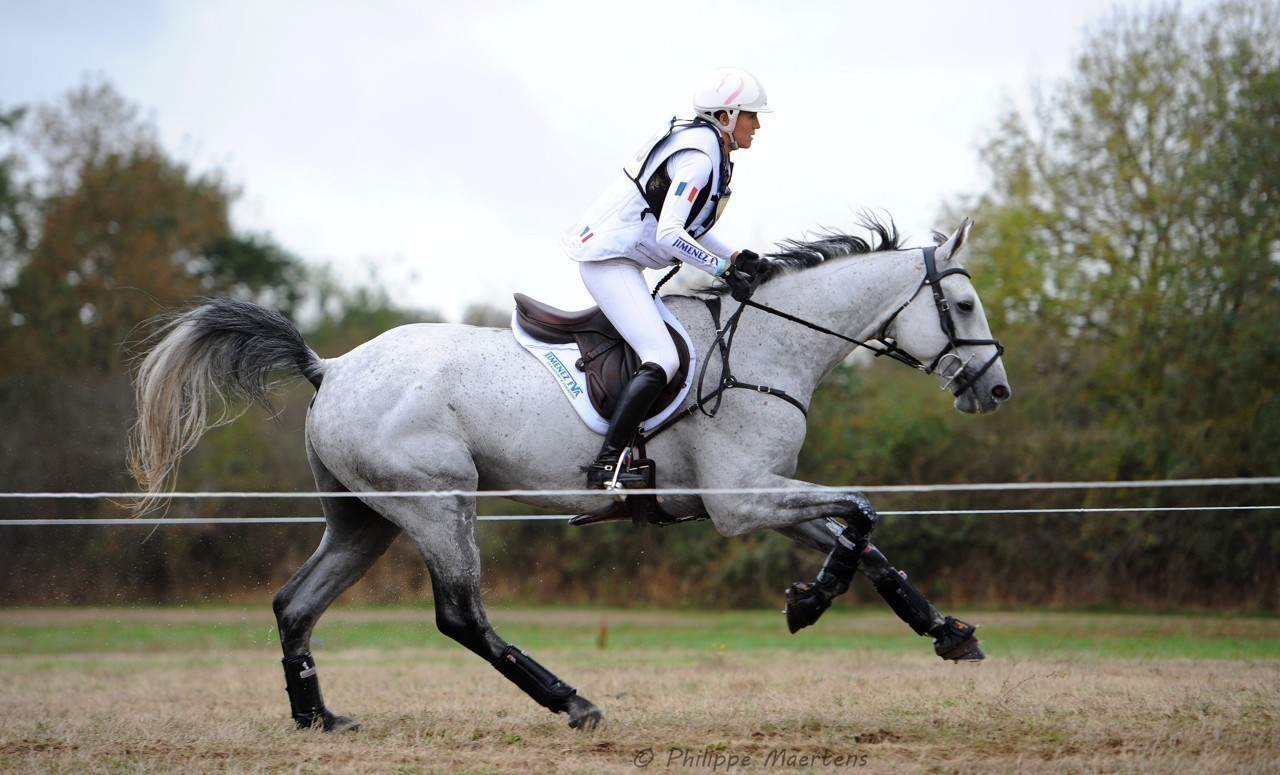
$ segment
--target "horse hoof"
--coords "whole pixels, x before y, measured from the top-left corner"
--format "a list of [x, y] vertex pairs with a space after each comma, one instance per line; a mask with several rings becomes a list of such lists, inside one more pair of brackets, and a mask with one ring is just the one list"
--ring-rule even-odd
[[986, 658], [975, 635], [976, 626], [948, 616], [945, 620], [945, 628], [935, 640], [935, 651], [942, 659], [958, 662], [977, 662]]
[[603, 714], [593, 703], [579, 696], [575, 696], [572, 706], [569, 710], [569, 719], [568, 724], [570, 728], [581, 731], [591, 732], [595, 730], [603, 720]]
[[326, 709], [313, 721], [312, 726], [320, 726], [325, 733], [334, 732], [358, 731], [360, 727], [359, 722], [349, 717], [345, 716], [337, 715]]
[[324, 732], [355, 732], [360, 730], [360, 723], [354, 719], [344, 716], [334, 716], [331, 724], [326, 724]]
[[789, 633], [794, 634], [803, 628], [814, 624], [830, 605], [831, 598], [814, 584], [799, 582], [795, 582], [785, 592], [786, 602], [785, 613]]

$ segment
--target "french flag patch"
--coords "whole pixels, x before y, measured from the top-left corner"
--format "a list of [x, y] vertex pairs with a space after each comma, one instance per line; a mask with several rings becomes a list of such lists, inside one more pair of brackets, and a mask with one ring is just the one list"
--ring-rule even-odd
[[594, 233], [589, 225], [582, 230], [583, 231], [579, 234], [581, 243], [585, 243], [594, 236]]
[[[695, 201], [699, 188], [686, 182], [679, 182], [673, 192], [673, 196], [686, 198], [690, 202]], [[687, 195], [683, 192], [688, 191]]]

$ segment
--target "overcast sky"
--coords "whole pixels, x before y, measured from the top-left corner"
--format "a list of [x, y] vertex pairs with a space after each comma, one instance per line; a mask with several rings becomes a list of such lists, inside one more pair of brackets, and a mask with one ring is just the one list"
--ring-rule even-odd
[[1033, 85], [1069, 76], [1086, 28], [1150, 0], [910, 2], [697, 2], [693, 0], [496, 2], [152, 1], [0, 0], [0, 107], [52, 101], [90, 75], [105, 77], [156, 122], [167, 152], [201, 170], [219, 168], [244, 192], [232, 213], [239, 229], [264, 233], [308, 261], [331, 263], [347, 281], [381, 281], [399, 304], [438, 310], [454, 321], [474, 301], [506, 307], [517, 290], [570, 309], [589, 305], [574, 266], [557, 247], [558, 236], [602, 190], [642, 142], [674, 113], [686, 114], [694, 85], [703, 72], [723, 64], [745, 67], [763, 80], [772, 108], [751, 149], [735, 153], [734, 197], [716, 231], [730, 243], [760, 250], [821, 227], [851, 228], [858, 209], [889, 212], [914, 245], [957, 225], [935, 221], [943, 202], [984, 187], [976, 149], [1007, 100], [1025, 103]]

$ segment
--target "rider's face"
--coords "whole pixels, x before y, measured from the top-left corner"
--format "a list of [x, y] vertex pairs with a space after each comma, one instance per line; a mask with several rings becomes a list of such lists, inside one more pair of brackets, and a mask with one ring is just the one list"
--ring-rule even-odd
[[738, 148], [747, 148], [751, 147], [755, 131], [761, 127], [758, 113], [743, 111], [739, 115], [732, 134]]

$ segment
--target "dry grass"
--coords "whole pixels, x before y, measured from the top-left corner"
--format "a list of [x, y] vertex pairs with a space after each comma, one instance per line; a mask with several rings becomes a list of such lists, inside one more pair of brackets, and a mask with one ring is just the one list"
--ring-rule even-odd
[[[393, 772], [636, 773], [638, 752], [653, 751], [647, 772], [1189, 772], [1280, 772], [1280, 660], [992, 659], [976, 667], [941, 663], [922, 641], [906, 655], [861, 648], [795, 651], [776, 649], [542, 649], [535, 655], [601, 705], [608, 722], [593, 734], [574, 733], [461, 648], [436, 645], [420, 648], [354, 648], [318, 653], [328, 705], [363, 721], [359, 733], [332, 735], [291, 730], [276, 654], [267, 648], [195, 652], [37, 654], [0, 652], [0, 772]], [[775, 751], [835, 757], [806, 764], [768, 758]]]

